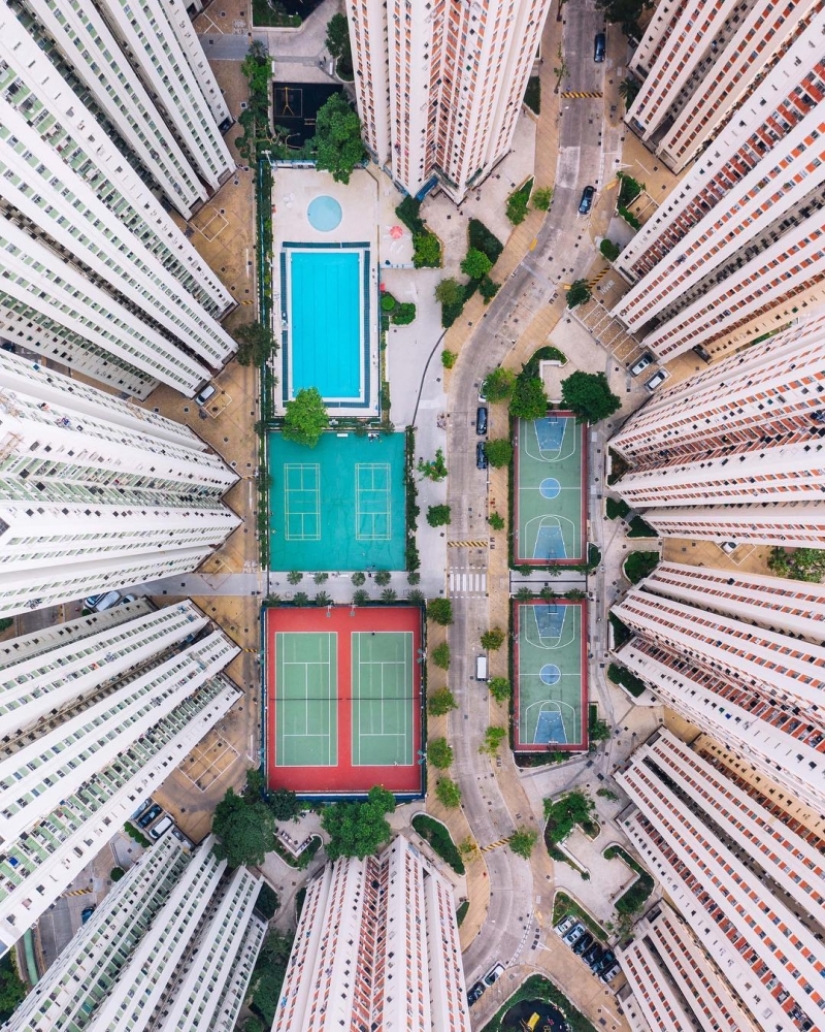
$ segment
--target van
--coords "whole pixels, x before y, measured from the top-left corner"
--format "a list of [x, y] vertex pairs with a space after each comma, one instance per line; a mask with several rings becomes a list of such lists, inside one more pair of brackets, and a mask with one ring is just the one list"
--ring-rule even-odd
[[647, 390], [651, 392], [655, 391], [668, 377], [668, 372], [662, 369], [661, 369], [646, 381], [644, 385]]
[[485, 682], [488, 681], [488, 660], [486, 656], [478, 656], [476, 659], [476, 680]]
[[476, 433], [479, 435], [486, 435], [488, 428], [488, 409], [482, 406], [477, 408], [476, 419]]
[[174, 821], [169, 815], [167, 815], [149, 830], [149, 834], [152, 839], [156, 840], [172, 828]]
[[100, 598], [93, 608], [97, 612], [102, 612], [111, 608], [117, 604], [121, 597], [119, 591], [110, 591]]
[[594, 63], [601, 63], [605, 61], [606, 45], [606, 33], [599, 33], [595, 35], [594, 44]]
[[202, 408], [217, 392], [217, 388], [211, 384], [207, 384], [195, 397], [195, 403]]

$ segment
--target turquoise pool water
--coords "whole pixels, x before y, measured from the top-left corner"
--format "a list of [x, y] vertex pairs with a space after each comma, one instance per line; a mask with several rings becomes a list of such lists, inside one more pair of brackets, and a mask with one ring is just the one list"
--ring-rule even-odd
[[362, 368], [364, 353], [361, 321], [360, 300], [361, 290], [359, 253], [318, 250], [306, 252], [294, 251], [289, 256], [291, 271], [291, 317], [289, 386], [294, 394], [303, 388], [316, 387], [324, 399], [360, 399], [362, 395]]
[[338, 227], [342, 218], [342, 209], [338, 201], [328, 195], [322, 195], [313, 199], [308, 207], [307, 217], [312, 227], [319, 231], [328, 232]]

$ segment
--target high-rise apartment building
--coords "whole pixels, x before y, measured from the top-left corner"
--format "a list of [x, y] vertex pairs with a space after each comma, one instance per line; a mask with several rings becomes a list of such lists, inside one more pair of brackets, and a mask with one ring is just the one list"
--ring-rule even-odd
[[163, 417], [0, 350], [0, 614], [9, 615], [74, 599], [100, 589], [117, 588], [194, 570], [241, 522], [221, 501], [222, 496], [238, 478], [190, 429]]
[[0, 708], [5, 716], [0, 755], [0, 948], [4, 952], [46, 911], [141, 803], [239, 699], [239, 689], [221, 673], [239, 650], [189, 601], [156, 612], [142, 599], [108, 613], [92, 615], [6, 642], [0, 652]]
[[428, 4], [396, 0], [347, 0], [355, 75], [356, 92], [366, 143], [378, 162], [388, 167], [395, 182], [415, 196], [436, 176], [448, 196], [459, 203], [474, 184], [480, 183], [511, 146], [529, 74], [535, 59], [550, 0], [493, 0], [483, 5], [451, 0], [435, 0]]
[[825, 807], [825, 711], [821, 708], [825, 684], [825, 586], [771, 577], [663, 562], [612, 611], [635, 635], [617, 652], [620, 661], [648, 684], [660, 700], [813, 807]]
[[236, 345], [217, 320], [234, 301], [167, 214], [158, 195], [187, 216], [234, 168], [203, 89], [221, 115], [226, 108], [180, 1], [170, 4], [154, 0], [52, 3], [47, 0], [15, 0], [0, 12], [0, 210], [5, 216], [0, 240], [0, 335], [35, 352], [142, 398], [160, 381], [190, 395], [231, 357]]
[[390, 1032], [469, 1032], [470, 1025], [452, 888], [406, 839], [398, 836], [379, 857], [341, 859], [327, 866], [307, 885], [307, 892], [272, 1032], [331, 1032], [342, 1027], [380, 1029]]
[[[623, 826], [643, 861], [656, 876], [743, 1006], [751, 1023], [768, 1032], [796, 1032], [821, 1028], [825, 1022], [825, 953], [825, 901], [822, 894], [823, 864], [820, 846], [788, 827], [757, 790], [740, 784], [669, 733], [663, 731], [637, 751], [617, 778], [636, 808], [623, 816]], [[712, 993], [705, 989], [703, 999], [709, 1002]]]
[[[693, 167], [621, 254], [616, 265], [634, 284], [613, 311], [658, 357], [665, 360], [697, 346], [716, 356], [757, 335], [783, 326], [825, 296], [825, 261], [820, 242], [825, 223], [825, 114], [825, 68], [819, 46], [825, 26], [825, 11], [818, 11], [776, 64], [761, 78], [721, 132], [697, 159]], [[791, 19], [808, 4], [787, 4], [777, 16]]]
[[716, 134], [739, 102], [753, 90], [754, 85], [789, 47], [823, 5], [821, 0], [798, 0], [792, 3], [769, 0], [724, 0], [710, 5], [702, 0], [658, 4], [646, 32], [629, 63], [629, 69], [643, 82], [625, 120], [647, 140], [654, 142], [657, 155], [671, 168], [679, 172]]
[[825, 469], [825, 316], [816, 314], [780, 334], [729, 357], [657, 395], [630, 418], [611, 441], [611, 447], [630, 467], [615, 487], [631, 506], [645, 509], [645, 519], [662, 534], [713, 540], [821, 547], [825, 542], [825, 506], [821, 500]]
[[262, 882], [243, 867], [230, 872], [213, 854], [214, 839], [211, 835], [191, 854], [170, 833], [149, 849], [102, 901], [87, 924], [83, 925], [31, 993], [3, 1026], [3, 1032], [107, 1032], [123, 1028], [135, 1032], [233, 1032], [255, 963], [267, 926], [252, 910]]

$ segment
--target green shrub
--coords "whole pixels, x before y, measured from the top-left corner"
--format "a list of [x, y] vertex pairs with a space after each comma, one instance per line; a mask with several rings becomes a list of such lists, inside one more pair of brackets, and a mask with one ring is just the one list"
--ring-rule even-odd
[[409, 325], [416, 319], [416, 305], [411, 302], [401, 302], [397, 307], [391, 316], [391, 322], [396, 325]]
[[492, 512], [488, 518], [489, 525], [496, 531], [500, 531], [505, 529], [505, 519], [497, 512]]
[[483, 649], [491, 651], [496, 651], [500, 649], [506, 640], [506, 636], [504, 631], [497, 627], [481, 634], [480, 638], [480, 642]]
[[270, 920], [280, 906], [279, 896], [267, 883], [262, 881], [255, 904], [255, 908], [265, 920]]
[[443, 806], [449, 809], [455, 809], [459, 807], [461, 802], [461, 792], [459, 786], [450, 778], [444, 777], [438, 779], [436, 785], [436, 796]]
[[637, 514], [630, 523], [627, 536], [630, 538], [658, 538], [658, 533]]
[[458, 355], [454, 352], [445, 349], [441, 354], [441, 361], [444, 368], [449, 369], [453, 368], [457, 360]]
[[444, 642], [432, 649], [431, 658], [434, 664], [441, 669], [448, 670], [451, 660], [451, 653], [449, 644]]
[[415, 268], [437, 268], [442, 266], [442, 251], [440, 239], [431, 231], [414, 234], [413, 239], [414, 252], [413, 263]]
[[148, 838], [141, 833], [131, 822], [126, 822], [124, 826], [124, 832], [137, 843], [145, 848], [149, 848], [151, 844]]
[[624, 562], [624, 573], [631, 584], [636, 584], [649, 575], [659, 563], [660, 557], [658, 552], [648, 551], [637, 551], [629, 553]]
[[464, 900], [459, 906], [456, 912], [456, 922], [458, 927], [460, 928], [464, 920], [469, 909], [470, 904], [469, 900]]
[[489, 276], [485, 275], [480, 281], [479, 286], [479, 290], [486, 305], [491, 299], [497, 295], [501, 285], [491, 280]]
[[645, 690], [646, 686], [643, 680], [626, 668], [615, 663], [611, 663], [608, 668], [607, 675], [612, 682], [625, 688], [635, 697], [639, 697]]
[[617, 518], [624, 519], [631, 511], [624, 499], [615, 499], [609, 496], [606, 501], [606, 514], [611, 521]]
[[565, 916], [572, 915], [579, 919], [598, 937], [604, 941], [608, 939], [607, 932], [590, 915], [573, 900], [563, 892], [557, 892], [554, 902], [553, 924], [558, 924]]
[[468, 228], [468, 234], [469, 248], [477, 249], [486, 255], [494, 266], [502, 252], [504, 245], [480, 220], [471, 219]]
[[110, 870], [110, 878], [113, 883], [119, 882], [125, 875], [124, 869], [118, 866], [115, 867]]
[[426, 515], [427, 523], [434, 528], [442, 526], [449, 525], [451, 521], [451, 506], [444, 504], [441, 504], [433, 506], [429, 506]]
[[572, 309], [591, 300], [592, 295], [590, 287], [587, 281], [583, 279], [579, 279], [573, 283], [567, 293], [567, 308]]
[[519, 225], [526, 217], [529, 210], [528, 203], [533, 185], [532, 176], [525, 184], [508, 197], [506, 208], [506, 214], [509, 221], [514, 225]]
[[528, 81], [524, 96], [524, 104], [537, 115], [540, 115], [541, 103], [541, 81], [539, 76], [531, 76]]
[[458, 874], [465, 874], [465, 868], [461, 855], [448, 830], [442, 823], [424, 814], [418, 814], [412, 818], [413, 828], [420, 836], [429, 842], [435, 852]]
[[419, 217], [419, 213], [421, 202], [417, 200], [411, 195], [407, 195], [397, 207], [395, 212], [400, 221], [408, 227], [413, 235], [418, 234], [422, 234], [427, 231], [425, 222]]
[[615, 901], [614, 905], [617, 912], [622, 915], [631, 915], [642, 909], [653, 890], [654, 886], [653, 878], [625, 850], [618, 846], [613, 846], [605, 850], [603, 856], [607, 859], [619, 858], [638, 875], [638, 880], [631, 885], [621, 897]]
[[619, 205], [617, 210], [619, 215], [633, 228], [637, 230], [641, 229], [642, 225], [638, 218], [624, 206]]
[[537, 189], [533, 192], [533, 203], [535, 208], [540, 211], [548, 211], [551, 205], [553, 196], [553, 191], [550, 187]]
[[586, 793], [578, 790], [566, 793], [556, 800], [544, 799], [544, 813], [547, 820], [545, 831], [545, 838], [548, 845], [561, 843], [568, 837], [577, 823], [584, 829], [592, 825], [591, 817], [595, 805]]
[[626, 173], [620, 171], [615, 174], [620, 184], [620, 188], [618, 196], [618, 204], [626, 207], [636, 199], [645, 188], [645, 184], [641, 184], [632, 177]]
[[611, 262], [615, 261], [618, 257], [621, 251], [620, 247], [605, 237], [600, 244], [600, 252], [605, 259]]
[[633, 632], [626, 626], [616, 614], [611, 611], [609, 614], [609, 620], [613, 630], [614, 644], [615, 649], [619, 648], [632, 637]]
[[380, 302], [382, 311], [389, 313], [393, 312], [396, 308], [398, 304], [394, 296], [390, 293], [386, 291], [382, 293]]

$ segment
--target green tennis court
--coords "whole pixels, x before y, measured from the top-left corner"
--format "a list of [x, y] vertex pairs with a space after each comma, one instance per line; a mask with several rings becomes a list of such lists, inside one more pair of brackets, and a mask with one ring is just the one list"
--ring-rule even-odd
[[338, 696], [337, 663], [337, 635], [333, 633], [307, 632], [280, 632], [275, 635], [275, 651], [278, 691], [275, 702], [279, 763], [284, 766], [337, 766], [337, 718]]
[[517, 540], [515, 547], [516, 564], [580, 563], [585, 559], [586, 517], [586, 426], [576, 423], [574, 415], [550, 413], [547, 417], [532, 421], [518, 420], [516, 503]]
[[352, 766], [392, 765], [405, 765], [413, 762], [413, 634], [406, 632], [368, 632], [352, 634]]
[[586, 714], [586, 683], [584, 624], [584, 604], [560, 601], [553, 603], [519, 603], [516, 607], [518, 629], [515, 660], [517, 679], [516, 711], [517, 715], [516, 747], [520, 749], [536, 749], [580, 747], [586, 742], [582, 716]]

